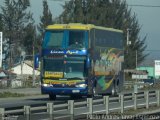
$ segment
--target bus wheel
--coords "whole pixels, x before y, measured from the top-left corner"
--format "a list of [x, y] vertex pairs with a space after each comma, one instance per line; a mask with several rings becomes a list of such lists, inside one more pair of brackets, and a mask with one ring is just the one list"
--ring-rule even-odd
[[81, 99], [82, 97], [82, 95], [70, 95], [70, 98], [74, 100], [75, 99]]
[[119, 80], [117, 80], [116, 84], [113, 85], [111, 92], [112, 95], [115, 96], [119, 93]]
[[111, 94], [112, 95], [114, 96], [116, 93], [115, 87], [112, 87]]
[[51, 100], [55, 100], [56, 99], [56, 95], [52, 94], [49, 94], [49, 99]]
[[92, 97], [94, 97], [96, 93], [96, 89], [97, 88], [93, 87]]
[[95, 87], [93, 87], [92, 92], [93, 93], [86, 96], [89, 98], [93, 98], [95, 95], [96, 91]]
[[116, 84], [115, 87], [115, 92], [116, 94], [120, 93], [120, 88], [119, 79], [118, 79]]

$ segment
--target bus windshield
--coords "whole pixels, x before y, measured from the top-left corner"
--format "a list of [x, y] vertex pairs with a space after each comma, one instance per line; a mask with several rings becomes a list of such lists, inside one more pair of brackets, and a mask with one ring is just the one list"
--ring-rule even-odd
[[85, 68], [84, 64], [85, 66], [85, 61], [83, 60], [67, 60], [66, 62], [64, 74], [64, 78], [76, 78], [74, 77], [82, 78], [83, 79], [85, 75]]
[[58, 48], [56, 47], [61, 48], [63, 44], [64, 35], [64, 31], [47, 31], [46, 30], [44, 39], [43, 44], [43, 48]]
[[68, 41], [69, 45], [68, 43], [68, 48], [85, 48], [86, 47], [86, 43], [85, 40], [86, 42], [85, 37], [85, 31], [69, 31], [69, 43]]
[[69, 30], [50, 30], [49, 32], [49, 30], [45, 32], [44, 41], [43, 40], [43, 45], [42, 45], [44, 49], [49, 48], [61, 48], [66, 49], [64, 48], [71, 49], [78, 49], [87, 48], [88, 46], [88, 41], [87, 41], [88, 32], [86, 31]]
[[58, 60], [60, 59], [55, 60], [49, 59], [44, 59], [44, 70], [47, 71], [59, 72], [63, 72], [63, 60]]

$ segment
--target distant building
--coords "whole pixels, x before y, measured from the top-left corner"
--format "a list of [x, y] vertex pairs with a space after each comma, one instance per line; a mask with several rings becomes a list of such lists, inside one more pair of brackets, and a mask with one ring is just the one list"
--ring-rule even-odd
[[160, 60], [158, 59], [159, 60], [152, 59], [148, 59], [148, 61], [144, 62], [137, 67], [137, 70], [147, 70], [148, 74], [148, 78], [160, 79]]
[[11, 79], [14, 79], [18, 76], [16, 74], [6, 70], [0, 70], [0, 88], [7, 87], [10, 85], [11, 81]]
[[[13, 67], [12, 68], [12, 72], [18, 75], [33, 75], [33, 62], [31, 61], [24, 61], [22, 64], [20, 63], [16, 65]], [[35, 75], [37, 75], [35, 76], [40, 75], [40, 71], [39, 70], [35, 70]]]
[[150, 77], [155, 78], [155, 74], [154, 67], [148, 67], [150, 66], [146, 67], [142, 66], [140, 67], [138, 67], [137, 70], [146, 70], [148, 73], [148, 77]]
[[24, 86], [23, 85], [23, 84], [22, 80], [14, 79], [11, 81], [11, 88], [16, 88]]
[[146, 70], [142, 70], [130, 69], [125, 69], [124, 71], [125, 75], [124, 73], [125, 79], [126, 80], [132, 80], [130, 81], [134, 80], [138, 80], [147, 79], [148, 77], [148, 72]]

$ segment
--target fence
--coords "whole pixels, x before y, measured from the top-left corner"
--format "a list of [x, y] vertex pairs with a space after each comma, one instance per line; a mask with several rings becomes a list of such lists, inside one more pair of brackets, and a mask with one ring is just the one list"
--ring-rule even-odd
[[[17, 77], [11, 79], [7, 79], [1, 80], [0, 78], [0, 88], [4, 88], [2, 89], [7, 88], [20, 88], [33, 87], [33, 78], [31, 75], [21, 75], [23, 76], [19, 75], [19, 77], [17, 74]], [[40, 76], [35, 76], [35, 85], [34, 86], [39, 86], [40, 84]]]
[[[106, 115], [113, 114], [111, 113], [116, 112], [122, 114], [127, 113], [128, 109], [132, 109], [136, 110], [140, 108], [144, 108], [149, 109], [149, 107], [154, 106], [152, 105], [160, 106], [160, 92], [159, 90], [155, 90], [153, 91], [142, 91], [136, 94], [132, 93], [132, 94], [127, 93], [119, 95], [118, 97], [114, 97], [104, 96], [103, 99], [97, 99], [89, 98], [88, 97], [86, 101], [75, 102], [74, 100], [68, 100], [68, 103], [54, 104], [54, 100], [53, 102], [46, 103], [45, 105], [41, 105], [23, 106], [15, 108], [10, 108], [4, 109], [6, 108], [0, 108], [0, 120], [4, 120], [10, 117], [15, 118], [16, 115], [24, 115], [22, 119], [29, 120], [36, 116], [40, 118], [45, 117], [53, 119], [66, 118], [73, 119], [78, 116], [87, 117], [91, 118], [90, 119], [94, 118], [94, 113], [102, 113]], [[132, 106], [125, 104], [130, 101], [131, 101]], [[144, 104], [143, 104], [138, 101], [142, 100]], [[116, 103], [117, 105], [114, 109], [113, 107]], [[152, 98], [155, 101], [151, 101]], [[40, 117], [40, 115], [44, 115], [42, 116]]]

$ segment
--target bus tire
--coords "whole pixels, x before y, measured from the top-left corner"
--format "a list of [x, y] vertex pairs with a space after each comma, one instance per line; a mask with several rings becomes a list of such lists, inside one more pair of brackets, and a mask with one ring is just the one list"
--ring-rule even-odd
[[120, 87], [119, 84], [119, 79], [115, 80], [115, 82], [113, 84], [113, 86], [111, 90], [111, 95], [114, 96], [118, 95], [119, 91], [120, 91], [119, 88]]
[[119, 79], [117, 79], [116, 82], [117, 83], [113, 85], [112, 92], [113, 97], [114, 96], [118, 95], [119, 91], [120, 93], [120, 88]]
[[114, 96], [116, 95], [116, 91], [115, 87], [116, 86], [112, 87], [111, 91], [111, 95]]
[[49, 94], [49, 99], [51, 100], [55, 100], [56, 99], [56, 95], [52, 94]]
[[70, 95], [70, 98], [74, 100], [75, 99], [81, 99], [82, 97], [82, 95]]
[[117, 95], [120, 91], [120, 88], [119, 79], [117, 79], [115, 87], [115, 92]]
[[96, 88], [94, 86], [92, 89], [92, 93], [86, 96], [89, 98], [93, 98], [95, 96]]

